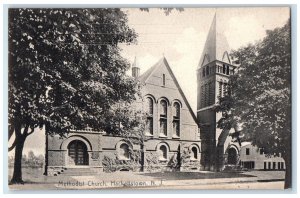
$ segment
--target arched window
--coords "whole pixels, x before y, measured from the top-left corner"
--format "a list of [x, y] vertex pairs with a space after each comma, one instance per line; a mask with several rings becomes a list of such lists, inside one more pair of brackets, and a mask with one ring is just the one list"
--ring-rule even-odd
[[161, 145], [159, 148], [159, 160], [167, 160], [167, 147], [165, 145]]
[[160, 136], [167, 136], [167, 102], [165, 100], [161, 100], [160, 103]]
[[192, 147], [191, 152], [192, 150], [191, 154], [191, 158], [194, 160], [198, 159], [198, 151], [196, 147]]
[[180, 104], [177, 102], [175, 102], [173, 106], [174, 111], [173, 112], [173, 137], [180, 137]]
[[153, 135], [153, 99], [149, 97], [147, 98], [146, 99], [146, 106], [147, 116], [146, 131], [146, 135]]
[[149, 98], [146, 98], [147, 107], [145, 108], [147, 108], [147, 112], [149, 115], [153, 115], [153, 102], [152, 98], [148, 97]]
[[129, 158], [129, 147], [126, 143], [123, 143], [120, 145], [119, 158], [123, 160], [128, 160]]

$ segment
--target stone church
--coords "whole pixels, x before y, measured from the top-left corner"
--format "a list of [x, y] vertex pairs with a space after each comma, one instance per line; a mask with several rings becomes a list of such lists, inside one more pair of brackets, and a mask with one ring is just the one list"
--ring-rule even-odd
[[132, 68], [132, 75], [143, 85], [142, 92], [142, 98], [139, 102], [144, 108], [147, 113], [147, 126], [145, 132], [147, 138], [143, 148], [122, 138], [108, 135], [103, 131], [94, 131], [90, 129], [73, 131], [64, 138], [56, 136], [47, 136], [47, 142], [46, 169], [49, 175], [55, 175], [63, 168], [86, 167], [93, 168], [103, 171], [120, 171], [124, 170], [135, 171], [152, 171], [185, 170], [193, 171], [206, 170], [222, 170], [225, 163], [234, 165], [238, 162], [240, 147], [237, 143], [233, 143], [228, 135], [223, 134], [221, 129], [217, 129], [217, 122], [222, 114], [214, 112], [214, 107], [218, 102], [218, 98], [225, 95], [229, 75], [234, 74], [236, 68], [229, 56], [230, 49], [226, 38], [218, 28], [218, 21], [215, 15], [209, 31], [197, 70], [197, 106], [196, 118], [168, 62], [164, 57], [144, 73], [140, 75], [140, 69], [135, 59]]
[[[200, 136], [196, 118], [173, 73], [166, 59], [162, 58], [153, 66], [140, 76], [139, 68], [135, 60], [132, 69], [133, 76], [143, 85], [142, 92], [142, 98], [139, 102], [147, 113], [147, 125], [145, 133], [147, 139], [144, 144], [144, 148], [140, 148], [140, 145], [134, 144], [126, 140], [125, 138], [108, 135], [104, 132], [95, 131], [88, 129], [80, 131], [76, 130], [72, 131], [64, 138], [57, 136], [47, 136], [47, 143], [48, 163], [47, 170], [49, 175], [58, 173], [62, 168], [87, 167], [94, 168], [105, 171], [117, 171], [121, 170], [138, 171], [166, 171], [174, 169], [187, 170], [200, 170], [200, 161], [201, 153]], [[185, 153], [185, 160], [178, 167], [179, 155], [183, 156]], [[141, 156], [140, 151], [143, 151]]]

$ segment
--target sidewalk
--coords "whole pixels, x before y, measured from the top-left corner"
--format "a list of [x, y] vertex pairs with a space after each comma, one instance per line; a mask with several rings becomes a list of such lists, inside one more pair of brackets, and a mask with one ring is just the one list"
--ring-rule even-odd
[[60, 190], [79, 189], [83, 190], [110, 189], [127, 189], [131, 190], [140, 189], [277, 189], [283, 187], [284, 173], [283, 171], [248, 171], [250, 172], [236, 173], [226, 173], [222, 172], [218, 173], [212, 172], [195, 172], [149, 173], [118, 172], [110, 173], [100, 173], [93, 176], [65, 176], [61, 175], [56, 177], [48, 177], [44, 176], [38, 180], [36, 180], [32, 183], [27, 183], [24, 185], [17, 185], [9, 186], [13, 189], [27, 189], [34, 190], [53, 189]]

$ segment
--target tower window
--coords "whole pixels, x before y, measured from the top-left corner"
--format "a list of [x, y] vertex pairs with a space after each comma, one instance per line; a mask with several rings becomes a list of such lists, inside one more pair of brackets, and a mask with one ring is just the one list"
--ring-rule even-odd
[[206, 75], [209, 75], [209, 66], [207, 66], [206, 69]]
[[201, 108], [204, 107], [204, 96], [205, 98], [204, 93], [204, 87], [202, 84], [201, 89], [201, 105], [200, 103]]
[[228, 64], [227, 67], [226, 74], [229, 75], [229, 72], [230, 68]]
[[202, 75], [204, 78], [205, 76], [205, 68], [203, 68]]
[[223, 83], [223, 96], [227, 95], [227, 90], [228, 86], [227, 83]]
[[219, 98], [223, 97], [222, 96], [222, 82], [219, 82]]
[[214, 85], [211, 81], [209, 84], [209, 105], [212, 105], [214, 102]]
[[223, 74], [227, 73], [226, 72], [226, 66], [227, 65], [223, 64]]

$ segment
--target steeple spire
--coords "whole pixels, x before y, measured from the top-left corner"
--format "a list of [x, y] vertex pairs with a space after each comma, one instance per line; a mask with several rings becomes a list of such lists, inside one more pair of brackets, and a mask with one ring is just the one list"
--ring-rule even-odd
[[136, 57], [135, 55], [134, 61], [132, 65], [132, 75], [134, 78], [138, 78], [140, 74], [140, 68]]
[[215, 12], [213, 20], [208, 33], [204, 47], [202, 53], [198, 67], [199, 68], [208, 63], [217, 60], [229, 63], [231, 62], [229, 58], [228, 53], [230, 52], [230, 48], [228, 44], [228, 42], [223, 32], [220, 28], [220, 19], [218, 19], [219, 15], [217, 15], [217, 12]]

